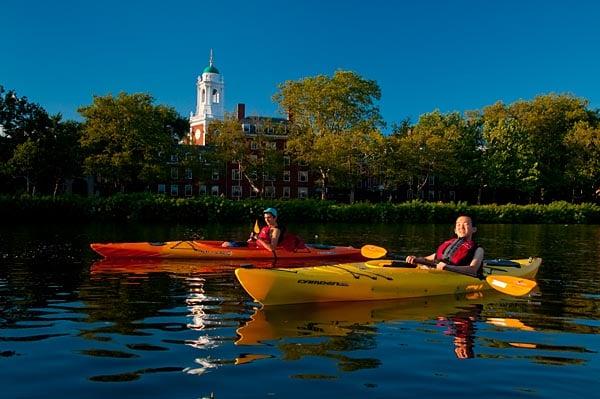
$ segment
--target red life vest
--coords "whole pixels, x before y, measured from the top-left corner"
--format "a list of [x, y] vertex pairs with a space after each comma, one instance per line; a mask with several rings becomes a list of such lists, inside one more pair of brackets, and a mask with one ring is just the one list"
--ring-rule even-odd
[[[304, 241], [299, 237], [294, 234], [286, 233], [286, 228], [283, 226], [277, 226], [280, 230], [280, 235], [277, 247], [282, 247], [287, 250], [293, 251], [297, 249], [301, 249], [306, 248]], [[270, 226], [267, 225], [262, 228], [258, 234], [257, 238], [258, 238], [271, 242], [271, 233]]]
[[270, 231], [270, 227], [271, 226], [267, 225], [263, 227], [262, 228], [258, 234], [257, 238], [265, 240], [268, 240], [270, 244], [271, 238]]
[[469, 265], [472, 260], [478, 245], [473, 240], [469, 240], [457, 238], [453, 238], [446, 241], [439, 246], [436, 252], [436, 259], [453, 265], [462, 266]]

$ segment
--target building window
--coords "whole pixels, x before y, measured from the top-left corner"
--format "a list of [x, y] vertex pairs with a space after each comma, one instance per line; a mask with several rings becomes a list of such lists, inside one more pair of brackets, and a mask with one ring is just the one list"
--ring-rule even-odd
[[178, 161], [178, 156], [176, 155], [171, 155], [170, 158], [170, 162], [173, 163], [177, 163]]
[[250, 144], [251, 151], [252, 150], [256, 150], [258, 149], [258, 145], [256, 141], [252, 140]]
[[205, 102], [206, 94], [205, 89], [202, 89], [201, 96], [201, 102], [203, 103]]
[[298, 174], [298, 181], [301, 182], [308, 182], [308, 171], [299, 171]]
[[232, 180], [237, 181], [241, 180], [241, 174], [239, 169], [232, 169]]
[[174, 167], [172, 167], [171, 170], [171, 179], [175, 180], [178, 179], [178, 168]]
[[275, 196], [275, 187], [273, 186], [266, 186], [265, 189], [265, 197], [268, 198], [274, 198]]
[[283, 159], [283, 163], [284, 167], [287, 166], [289, 167], [291, 162], [290, 156], [284, 156]]
[[172, 196], [178, 196], [178, 185], [171, 185], [171, 191], [170, 189], [171, 195]]
[[158, 184], [158, 194], [164, 194], [166, 191], [166, 185], [164, 184]]
[[219, 171], [217, 170], [213, 170], [212, 175], [212, 180], [217, 181], [215, 180], [219, 180]]
[[192, 180], [193, 176], [192, 169], [190, 168], [186, 168], [185, 171], [185, 178], [188, 180]]
[[185, 187], [185, 196], [187, 197], [191, 197], [192, 195], [192, 185], [190, 184], [186, 184]]
[[408, 189], [406, 195], [406, 196], [408, 200], [412, 200], [414, 197], [414, 193], [412, 189]]
[[232, 186], [232, 197], [236, 198], [240, 198], [242, 195], [242, 186], [238, 185], [234, 186]]
[[449, 191], [449, 197], [450, 201], [455, 201], [456, 197], [456, 194], [454, 190], [450, 190], [452, 191]]
[[434, 201], [435, 199], [435, 191], [433, 190], [429, 190], [428, 193], [428, 200], [430, 201]]
[[306, 187], [299, 187], [298, 190], [298, 198], [300, 199], [304, 199], [308, 197], [308, 188]]
[[275, 177], [268, 174], [269, 173], [264, 173], [263, 176], [263, 180], [266, 182], [272, 182], [276, 181], [276, 179]]
[[435, 176], [428, 176], [428, 183], [430, 187], [435, 185]]
[[290, 180], [290, 172], [289, 170], [285, 170], [284, 172], [283, 170], [283, 181], [285, 182], [289, 182]]
[[199, 194], [202, 195], [206, 195], [207, 193], [207, 186], [205, 185], [200, 185], [199, 190]]
[[213, 185], [211, 188], [211, 195], [216, 196], [220, 195], [219, 194], [219, 186], [217, 185]]
[[285, 186], [283, 187], [282, 196], [284, 198], [290, 198], [290, 188], [289, 186]]
[[251, 131], [251, 124], [244, 123], [243, 125], [242, 123], [242, 130], [246, 133], [250, 133]]
[[219, 103], [220, 101], [220, 95], [217, 89], [213, 89], [212, 94], [212, 102], [215, 103]]

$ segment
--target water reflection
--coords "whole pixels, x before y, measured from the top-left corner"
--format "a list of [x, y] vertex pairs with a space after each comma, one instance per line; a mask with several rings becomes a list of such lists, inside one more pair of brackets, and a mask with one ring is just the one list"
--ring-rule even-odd
[[[236, 345], [258, 345], [271, 344], [271, 341], [283, 341], [277, 346], [282, 352], [283, 358], [288, 360], [310, 355], [331, 356], [330, 352], [335, 348], [345, 351], [353, 351], [371, 348], [376, 344], [373, 340], [381, 324], [415, 321], [433, 325], [432, 332], [439, 333], [453, 337], [454, 352], [457, 358], [474, 358], [474, 343], [477, 333], [477, 323], [482, 321], [498, 326], [515, 328], [527, 331], [533, 329], [516, 318], [485, 317], [486, 307], [491, 311], [502, 302], [512, 303], [514, 299], [493, 291], [466, 296], [440, 296], [388, 301], [372, 301], [324, 303], [272, 306], [257, 308], [249, 321], [236, 331], [240, 338], [236, 341]], [[352, 368], [373, 367], [378, 363], [377, 359], [354, 361], [344, 356], [340, 361], [343, 369]], [[305, 338], [323, 337], [330, 338], [316, 344], [312, 342], [306, 343]]]
[[[214, 391], [216, 397], [263, 397], [271, 393], [286, 397], [317, 395], [324, 386], [345, 396], [395, 397], [400, 389], [406, 397], [435, 395], [436, 386], [462, 387], [465, 379], [483, 381], [492, 398], [520, 396], [525, 392], [541, 397], [584, 397], [595, 392], [600, 335], [598, 226], [481, 226], [480, 233], [490, 257], [542, 256], [545, 260], [537, 279], [542, 289], [539, 296], [515, 299], [489, 291], [481, 298], [432, 297], [415, 300], [307, 305], [261, 309], [244, 293], [232, 273], [237, 264], [210, 263], [144, 262], [118, 265], [107, 261], [92, 262], [86, 259], [88, 242], [103, 240], [141, 240], [143, 236], [82, 235], [80, 227], [64, 230], [45, 227], [38, 232], [0, 230], [0, 379], [5, 397], [77, 397], [143, 397], [200, 397]], [[367, 242], [383, 243], [396, 252], [428, 250], [446, 233], [427, 226], [383, 228], [371, 226], [342, 229], [318, 226], [326, 240], [360, 245]], [[180, 235], [157, 229], [144, 233], [154, 241]], [[454, 393], [466, 394], [482, 385], [474, 383]], [[515, 375], [539, 375], [506, 385]], [[469, 378], [460, 373], [461, 368], [469, 369]], [[567, 384], [575, 378], [580, 384]]]

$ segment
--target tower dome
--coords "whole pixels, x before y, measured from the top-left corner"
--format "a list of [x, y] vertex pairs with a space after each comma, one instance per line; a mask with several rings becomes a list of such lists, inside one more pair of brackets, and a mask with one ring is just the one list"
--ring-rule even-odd
[[210, 52], [209, 64], [208, 66], [204, 68], [203, 73], [210, 73], [219, 74], [219, 70], [214, 66], [213, 59], [213, 55], [212, 48]]
[[218, 74], [220, 73], [216, 67], [215, 68], [212, 64], [204, 68], [203, 73], [213, 73]]

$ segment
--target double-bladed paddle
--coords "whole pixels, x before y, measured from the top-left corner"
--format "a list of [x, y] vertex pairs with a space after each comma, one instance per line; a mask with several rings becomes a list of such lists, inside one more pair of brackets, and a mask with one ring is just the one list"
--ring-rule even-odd
[[[538, 285], [535, 281], [513, 276], [497, 275], [492, 275], [485, 276], [485, 279], [491, 287], [505, 294], [516, 296], [522, 296], [527, 294]], [[387, 255], [388, 251], [384, 248], [377, 246], [368, 244], [361, 247], [361, 252], [362, 256], [373, 259], [380, 258]], [[421, 258], [416, 258], [415, 263], [432, 267], [436, 267], [437, 263]], [[403, 260], [405, 257], [396, 255], [392, 255], [391, 258]]]

